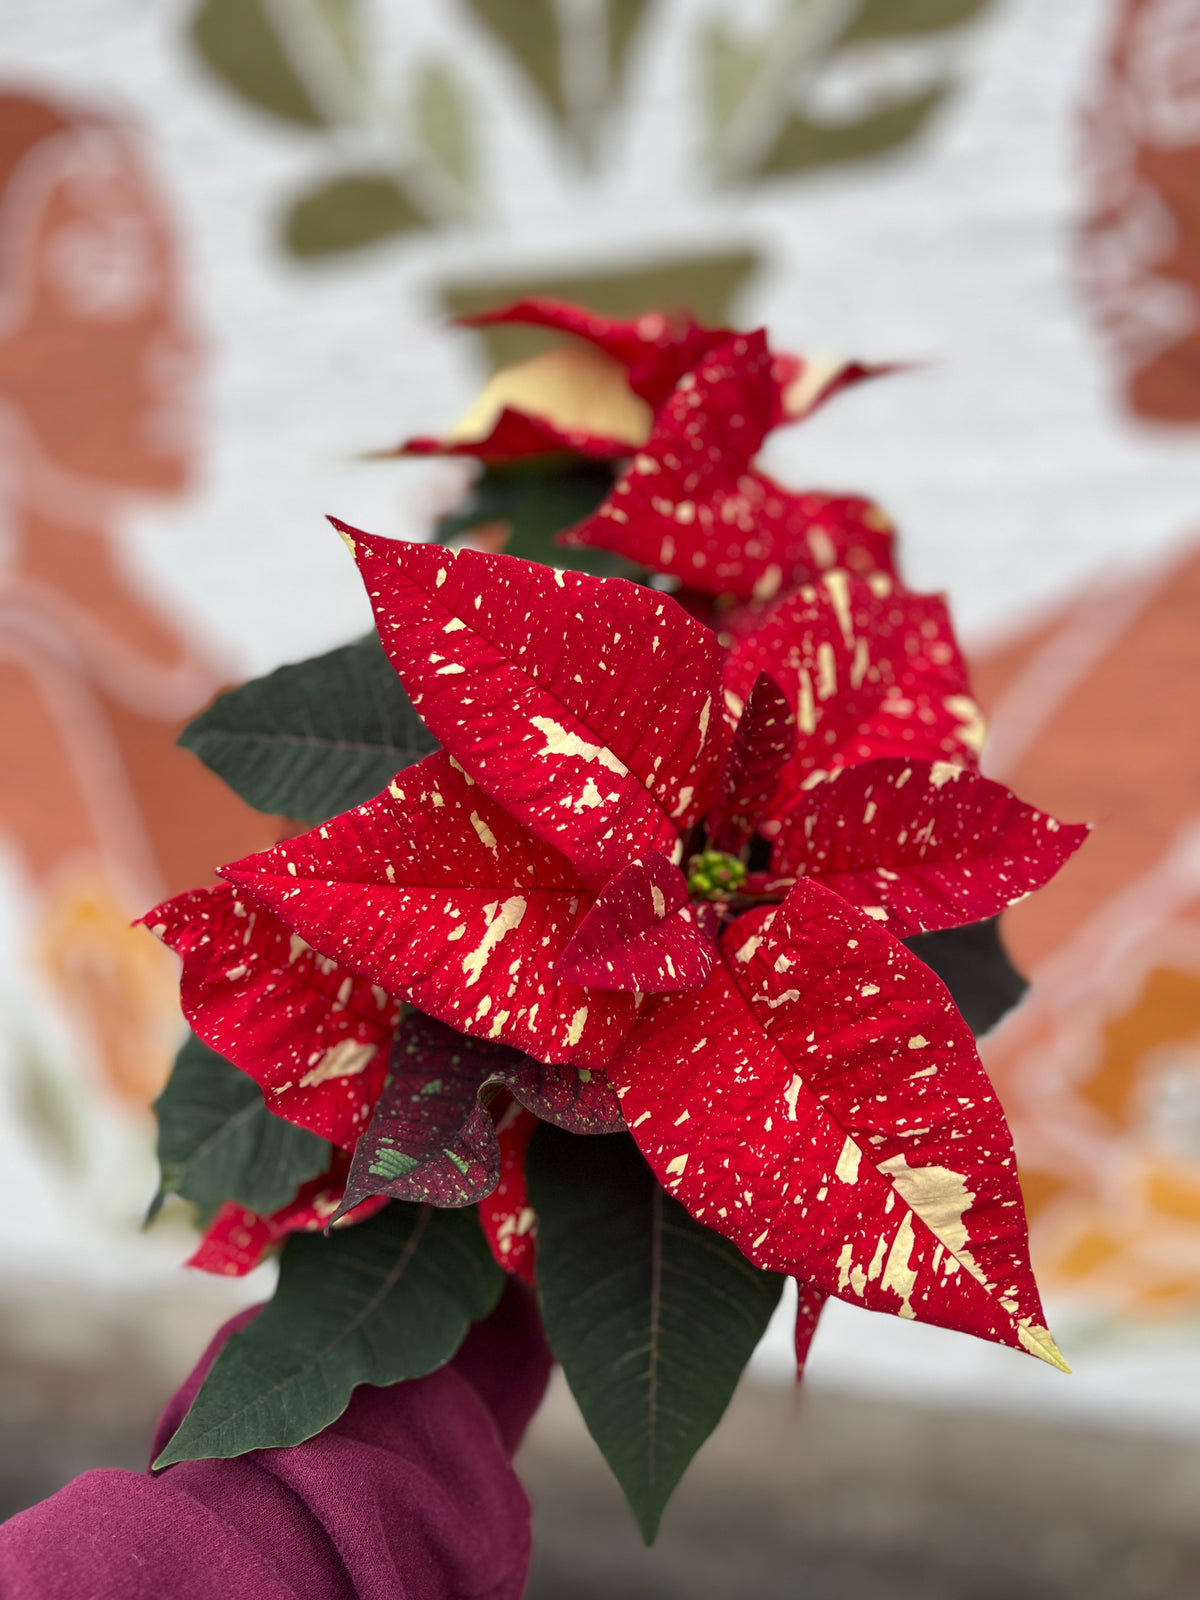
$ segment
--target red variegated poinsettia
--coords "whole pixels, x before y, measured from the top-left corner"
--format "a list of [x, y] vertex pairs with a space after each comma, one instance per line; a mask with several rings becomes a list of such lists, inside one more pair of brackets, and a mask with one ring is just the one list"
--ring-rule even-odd
[[[655, 311], [630, 320], [614, 319], [553, 300], [530, 298], [496, 310], [460, 317], [466, 326], [520, 324], [561, 332], [575, 342], [498, 373], [463, 419], [444, 438], [413, 437], [391, 454], [464, 455], [497, 464], [566, 451], [599, 459], [622, 459], [648, 439], [654, 418], [680, 381], [710, 355], [736, 337], [728, 328], [706, 328], [686, 314], [671, 316]], [[807, 360], [789, 353], [775, 353], [769, 359], [770, 427], [804, 418], [845, 387], [894, 370], [891, 366]]]
[[753, 466], [766, 435], [779, 423], [779, 384], [764, 332], [731, 336], [706, 350], [694, 368], [683, 375], [659, 412], [650, 435], [597, 513], [558, 537], [562, 546], [604, 548], [678, 580], [688, 590], [745, 601], [768, 600], [833, 567], [863, 574], [892, 570], [892, 529], [888, 517], [861, 497], [793, 493]]
[[[615, 1087], [626, 1123], [660, 1181], [699, 1220], [733, 1240], [753, 1263], [796, 1275], [811, 1307], [824, 1295], [964, 1330], [1058, 1361], [1033, 1281], [1010, 1136], [967, 1029], [940, 981], [883, 926], [906, 933], [987, 918], [1046, 880], [1079, 843], [1085, 830], [1057, 825], [970, 771], [952, 777], [939, 726], [879, 758], [780, 798], [779, 772], [794, 760], [819, 773], [833, 766], [816, 715], [763, 672], [729, 714], [718, 638], [667, 597], [621, 580], [602, 580], [481, 553], [399, 544], [344, 529], [363, 576], [386, 652], [442, 750], [402, 772], [377, 799], [223, 872], [242, 903], [265, 908], [264, 939], [282, 923], [307, 951], [464, 1033], [524, 1052], [563, 1076]], [[171, 941], [185, 959], [185, 1009], [197, 1033], [252, 1073], [263, 995], [245, 991], [241, 1032], [230, 1006], [230, 949], [176, 927]], [[870, 681], [877, 646], [835, 582], [829, 600], [855, 689]], [[749, 884], [741, 851], [762, 816], [774, 827], [771, 883]], [[840, 744], [873, 730], [887, 685], [838, 726]], [[818, 703], [826, 656], [816, 639], [809, 671]]]

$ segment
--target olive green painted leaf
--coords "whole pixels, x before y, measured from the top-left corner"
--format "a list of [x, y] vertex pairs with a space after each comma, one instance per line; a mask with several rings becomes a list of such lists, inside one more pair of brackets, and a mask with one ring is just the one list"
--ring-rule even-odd
[[972, 1033], [978, 1037], [988, 1032], [1021, 1000], [1030, 985], [1011, 962], [1000, 936], [1000, 919], [996, 917], [973, 924], [921, 934], [903, 941], [943, 981]]
[[352, 79], [362, 82], [365, 76], [365, 65], [359, 0], [311, 0], [313, 17], [322, 24], [330, 47], [337, 52], [346, 71]]
[[415, 97], [416, 126], [421, 142], [437, 165], [464, 189], [472, 190], [475, 178], [475, 154], [471, 133], [467, 103], [454, 72], [443, 63], [430, 62], [418, 70]]
[[[441, 303], [454, 316], [494, 308], [527, 297], [542, 297], [577, 304], [608, 316], [629, 317], [651, 310], [672, 311], [686, 309], [705, 324], [720, 326], [736, 321], [735, 302], [761, 262], [753, 251], [734, 250], [726, 252], [652, 260], [622, 271], [576, 275], [475, 279], [468, 283], [446, 283], [440, 290]], [[561, 342], [560, 334], [508, 324], [472, 330], [484, 343], [493, 368], [515, 363]]]
[[608, 0], [607, 12], [608, 28], [610, 101], [614, 102], [619, 99], [624, 78], [629, 66], [631, 54], [639, 31], [652, 9], [647, 0]]
[[445, 1364], [459, 1347], [471, 1322], [489, 1314], [499, 1297], [505, 1276], [491, 1258], [474, 1210], [449, 1211], [393, 1202], [369, 1221], [325, 1235], [293, 1234], [282, 1252], [279, 1283], [273, 1300], [255, 1320], [228, 1341], [175, 1435], [155, 1463], [156, 1469], [182, 1460], [232, 1457], [257, 1448], [295, 1445], [313, 1436], [343, 1413], [357, 1384], [386, 1385], [426, 1374]]
[[356, 643], [278, 670], [221, 695], [182, 732], [178, 743], [191, 750], [246, 801], [258, 810], [316, 823], [343, 812], [380, 792], [395, 773], [439, 747], [419, 718], [374, 633]]
[[839, 39], [839, 44], [935, 32], [957, 26], [983, 13], [991, 5], [991, 0], [860, 0], [856, 14]]
[[546, 1333], [592, 1434], [625, 1492], [647, 1543], [653, 1540], [666, 1502], [691, 1459], [719, 1421], [780, 1296], [784, 1278], [752, 1266], [731, 1243], [700, 1225], [659, 1186], [628, 1134], [580, 1137], [543, 1124], [535, 1132], [525, 1160], [530, 1202], [538, 1217], [537, 1278]]
[[236, 93], [274, 116], [311, 127], [324, 127], [326, 120], [292, 65], [262, 0], [204, 0], [192, 17], [190, 32], [192, 44], [206, 65]]
[[562, 39], [558, 8], [554, 0], [465, 0], [466, 7], [518, 65], [546, 109], [562, 127], [568, 120], [567, 100], [562, 74]]
[[838, 123], [817, 123], [798, 113], [789, 118], [758, 168], [759, 175], [766, 176], [792, 173], [829, 165], [863, 159], [903, 145], [914, 137], [947, 95], [950, 85], [944, 82], [917, 95], [894, 102], [860, 119]]
[[390, 173], [365, 171], [345, 174], [322, 183], [293, 201], [283, 220], [283, 242], [289, 252], [303, 259], [362, 248], [398, 234], [429, 226], [428, 221]]
[[327, 1169], [331, 1155], [328, 1142], [271, 1114], [266, 1108], [260, 1087], [248, 1076], [191, 1034], [177, 1054], [169, 1081], [153, 1105], [158, 1121], [158, 1157], [161, 1173], [160, 1188], [146, 1220], [152, 1221], [167, 1193], [176, 1193], [208, 1213], [229, 1199], [261, 1215], [269, 1215], [291, 1201], [301, 1185]]
[[722, 27], [720, 23], [712, 22], [702, 35], [701, 45], [710, 141], [714, 148], [721, 141], [746, 99], [765, 64], [766, 50], [749, 43]]

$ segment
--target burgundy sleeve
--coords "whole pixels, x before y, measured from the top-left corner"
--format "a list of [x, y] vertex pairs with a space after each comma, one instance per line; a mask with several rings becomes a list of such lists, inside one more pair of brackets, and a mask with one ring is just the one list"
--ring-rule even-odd
[[[474, 1328], [453, 1363], [426, 1378], [387, 1388], [359, 1387], [342, 1418], [297, 1448], [258, 1450], [232, 1460], [181, 1463], [155, 1475], [108, 1469], [85, 1473], [49, 1499], [0, 1526], [0, 1593], [11, 1600], [284, 1600], [520, 1600], [531, 1550], [529, 1506], [509, 1459], [543, 1393], [551, 1364], [529, 1293], [513, 1279], [494, 1316]], [[225, 1338], [254, 1314], [249, 1312], [225, 1325], [163, 1415], [151, 1458], [173, 1433]]]

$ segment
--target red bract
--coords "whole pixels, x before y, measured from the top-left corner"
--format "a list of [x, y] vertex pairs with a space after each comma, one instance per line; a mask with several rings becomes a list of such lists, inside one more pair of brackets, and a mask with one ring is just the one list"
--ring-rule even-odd
[[723, 936], [727, 956], [702, 994], [659, 996], [648, 1002], [610, 1072], [630, 1128], [662, 1184], [700, 1220], [729, 1236], [758, 1265], [792, 1273], [814, 1290], [899, 1315], [954, 1327], [1061, 1362], [1047, 1331], [1028, 1259], [1025, 1221], [1010, 1135], [968, 1031], [940, 981], [888, 933], [829, 890], [801, 882], [778, 910], [741, 917]]
[[[712, 885], [745, 873], [733, 857], [702, 851], [688, 864], [694, 888], [717, 899], [689, 908], [679, 863], [702, 843], [701, 818], [716, 837], [745, 836], [747, 796], [782, 756], [780, 699], [764, 684], [735, 736], [718, 705], [720, 650], [713, 635], [660, 595], [628, 583], [552, 571], [506, 557], [391, 543], [355, 533], [349, 539], [371, 595], [384, 643], [414, 702], [447, 748], [401, 774], [378, 799], [226, 871], [242, 890], [329, 957], [466, 1033], [503, 1042], [619, 1090], [627, 1124], [663, 1182], [700, 1220], [731, 1237], [754, 1262], [798, 1275], [815, 1291], [966, 1329], [1052, 1358], [1029, 1268], [1008, 1132], [964, 1026], [941, 983], [885, 930], [828, 888], [801, 880], [784, 904], [739, 917], [720, 950], [710, 941], [726, 905]], [[1014, 857], [1003, 863], [1006, 893], [1040, 852], [1020, 835], [1024, 812], [1009, 818]], [[944, 794], [933, 782], [920, 786], [913, 826], [943, 825]], [[947, 857], [943, 886], [975, 868]]]
[[866, 582], [837, 569], [781, 600], [763, 624], [733, 644], [725, 667], [725, 685], [737, 709], [762, 673], [772, 676], [783, 691], [797, 724], [797, 750], [782, 776], [784, 791], [799, 788], [811, 774], [889, 755], [976, 765], [983, 738], [983, 724], [943, 601], [938, 597], [908, 593], [881, 573]]
[[748, 876], [745, 891], [779, 898], [800, 877], [822, 883], [889, 928], [897, 939], [992, 917], [1050, 879], [1088, 835], [1087, 826], [1067, 825], [1024, 804], [1006, 788], [956, 764], [891, 758], [842, 769], [787, 795], [765, 830], [774, 838], [770, 871]]
[[500, 1151], [500, 1177], [495, 1189], [479, 1205], [479, 1215], [482, 1228], [494, 1258], [501, 1267], [532, 1285], [535, 1281], [536, 1217], [530, 1205], [525, 1176], [525, 1153], [539, 1119], [513, 1100], [501, 1109], [496, 1121], [496, 1135]]
[[[736, 338], [731, 330], [706, 328], [686, 314], [670, 316], [655, 311], [630, 320], [608, 318], [574, 306], [543, 299], [527, 299], [493, 311], [464, 316], [458, 320], [468, 326], [518, 324], [552, 329], [583, 341], [623, 368], [628, 389], [655, 412], [666, 403], [678, 383], [712, 352]], [[480, 438], [413, 437], [393, 453], [467, 455], [495, 464], [563, 451], [604, 459], [620, 459], [645, 440], [645, 426], [609, 434], [564, 423], [561, 417], [539, 414], [510, 406], [503, 408]], [[871, 366], [855, 362], [814, 362], [789, 354], [775, 354], [769, 358], [769, 427], [803, 419], [842, 389], [895, 369], [889, 366]], [[582, 388], [587, 386], [587, 374], [581, 374]]]
[[[731, 329], [704, 327], [686, 313], [671, 315], [653, 311], [629, 320], [609, 318], [575, 306], [540, 298], [527, 298], [500, 309], [462, 316], [459, 321], [468, 326], [519, 324], [553, 329], [587, 341], [626, 368], [629, 387], [656, 410], [664, 403], [681, 378], [713, 351], [736, 337]], [[819, 362], [783, 352], [772, 355], [771, 374], [775, 388], [774, 421], [800, 420], [841, 389], [895, 370], [893, 365], [871, 365], [855, 362]]]
[[799, 1280], [796, 1285], [797, 1291], [797, 1310], [794, 1333], [794, 1346], [797, 1384], [802, 1378], [821, 1312], [829, 1296]]
[[316, 951], [258, 901], [247, 901], [228, 885], [184, 893], [140, 919], [184, 959], [180, 1004], [198, 1037], [258, 1081], [272, 1113], [308, 1129], [342, 1147], [351, 1148], [365, 1126], [386, 1075], [388, 1052], [401, 1007], [388, 993]]
[[610, 549], [654, 571], [674, 576], [689, 589], [747, 600], [769, 598], [812, 579], [829, 567], [843, 567], [862, 573], [892, 569], [891, 524], [879, 510], [860, 498], [793, 493], [753, 467], [753, 460], [778, 418], [778, 390], [764, 333], [734, 337], [708, 353], [694, 370], [684, 375], [659, 414], [649, 439], [597, 512], [559, 537], [564, 546]]
[[[317, 1232], [330, 1225], [342, 1201], [349, 1162], [344, 1155], [336, 1159], [330, 1171], [302, 1186], [293, 1200], [267, 1218], [230, 1201], [222, 1204], [187, 1265], [219, 1276], [245, 1276], [261, 1263], [269, 1249], [292, 1232]], [[388, 1200], [381, 1196], [367, 1199], [340, 1219], [337, 1226], [351, 1226], [377, 1213]]]

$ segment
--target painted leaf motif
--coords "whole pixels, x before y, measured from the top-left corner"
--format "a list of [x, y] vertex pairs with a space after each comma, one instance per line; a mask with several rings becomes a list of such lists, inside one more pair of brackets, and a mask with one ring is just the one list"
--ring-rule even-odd
[[455, 1353], [471, 1323], [492, 1311], [505, 1279], [490, 1258], [473, 1212], [393, 1204], [354, 1230], [337, 1229], [327, 1238], [298, 1234], [289, 1240], [283, 1252], [278, 1289], [269, 1305], [225, 1345], [178, 1430], [154, 1464], [157, 1469], [182, 1460], [234, 1457], [256, 1448], [290, 1446], [311, 1437], [341, 1414], [359, 1382], [384, 1386], [437, 1369]]
[[713, 947], [696, 926], [688, 900], [687, 885], [682, 873], [662, 856], [650, 853], [626, 866], [600, 891], [556, 965], [555, 975], [587, 986], [646, 993], [698, 989], [706, 984], [713, 960]]
[[601, 1069], [636, 1014], [633, 995], [594, 991], [553, 979], [552, 971], [592, 899], [568, 859], [513, 821], [442, 751], [401, 773], [380, 796], [313, 831], [225, 868], [223, 873], [280, 917], [302, 940], [430, 1016], [475, 1037], [500, 1040], [544, 1061]]
[[141, 920], [183, 959], [180, 995], [183, 1011], [197, 1036], [261, 1085], [269, 1111], [342, 1147], [352, 1146], [368, 1119], [386, 1073], [388, 1051], [400, 1006], [387, 993], [310, 948], [302, 937], [268, 909], [226, 885], [186, 893], [156, 908]]
[[739, 918], [724, 936], [731, 966], [716, 965], [708, 989], [695, 996], [661, 996], [648, 1002], [625, 1048], [609, 1067], [631, 1129], [659, 1178], [698, 1220], [726, 1234], [757, 1264], [792, 1273], [814, 1289], [875, 1309], [964, 1331], [1062, 1363], [1044, 1322], [1028, 1256], [1027, 1230], [1009, 1130], [968, 1032], [941, 983], [882, 928], [826, 888], [801, 880], [778, 911]]
[[957, 764], [891, 758], [842, 769], [785, 799], [766, 831], [775, 834], [770, 872], [750, 880], [746, 889], [782, 893], [799, 877], [823, 883], [880, 922], [897, 938], [971, 923], [992, 916], [1046, 883], [1088, 836], [1087, 826], [1065, 825], [1023, 803], [1005, 787]]
[[782, 770], [795, 747], [796, 723], [782, 690], [765, 674], [760, 674], [751, 690], [731, 742], [708, 823], [709, 837], [714, 848], [738, 856], [750, 841], [776, 795]]
[[262, 1091], [254, 1080], [191, 1034], [176, 1056], [169, 1081], [153, 1105], [159, 1128], [157, 1150], [162, 1183], [148, 1220], [153, 1220], [165, 1193], [175, 1193], [207, 1212], [230, 1199], [249, 1211], [269, 1214], [290, 1202], [301, 1184], [324, 1172], [329, 1163], [329, 1143], [267, 1111]]
[[666, 597], [621, 580], [554, 571], [511, 558], [384, 540], [343, 528], [370, 595], [383, 645], [426, 724], [485, 791], [519, 821], [567, 855], [593, 881], [603, 882], [634, 856], [653, 849], [670, 856], [681, 832], [708, 809], [727, 735], [721, 714], [719, 648], [713, 636]]
[[801, 1280], [797, 1280], [797, 1308], [794, 1335], [794, 1345], [797, 1384], [802, 1380], [813, 1338], [815, 1334], [821, 1313], [828, 1296]]
[[533, 1286], [535, 1279], [537, 1222], [529, 1200], [525, 1171], [525, 1156], [532, 1135], [538, 1125], [538, 1118], [514, 1100], [502, 1110], [495, 1127], [499, 1150], [500, 1174], [496, 1187], [479, 1204], [479, 1216], [484, 1235], [498, 1265]]
[[338, 1152], [330, 1169], [301, 1187], [292, 1200], [269, 1215], [261, 1215], [230, 1200], [221, 1205], [186, 1265], [220, 1276], [244, 1276], [258, 1266], [272, 1247], [294, 1232], [319, 1232], [335, 1223], [341, 1229], [367, 1220], [387, 1204], [386, 1197], [371, 1198], [338, 1219], [349, 1162], [344, 1152]]
[[395, 172], [384, 166], [348, 171], [329, 178], [294, 198], [282, 219], [281, 242], [290, 253], [301, 258], [312, 258], [363, 248], [399, 234], [429, 227], [431, 219], [396, 180]]
[[735, 705], [745, 700], [760, 672], [772, 676], [784, 692], [797, 721], [797, 751], [784, 773], [783, 788], [798, 788], [810, 773], [889, 756], [976, 764], [984, 727], [943, 601], [935, 596], [915, 595], [899, 588], [881, 572], [866, 582], [838, 569], [826, 572], [818, 582], [782, 599], [761, 627], [734, 642], [726, 662], [725, 686]]
[[687, 587], [708, 593], [764, 599], [812, 578], [836, 561], [864, 571], [890, 567], [891, 524], [864, 501], [793, 494], [753, 468], [752, 460], [778, 417], [779, 391], [763, 332], [735, 338], [715, 351], [682, 380], [660, 413], [650, 438], [598, 512], [560, 537], [565, 546], [597, 546], [615, 551], [652, 570], [677, 577]]
[[178, 739], [250, 804], [262, 811], [313, 822], [324, 820], [376, 794], [397, 771], [436, 749], [437, 743], [415, 712], [374, 635], [301, 663], [288, 665], [220, 696], [187, 727]]

